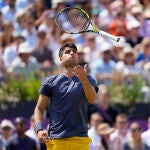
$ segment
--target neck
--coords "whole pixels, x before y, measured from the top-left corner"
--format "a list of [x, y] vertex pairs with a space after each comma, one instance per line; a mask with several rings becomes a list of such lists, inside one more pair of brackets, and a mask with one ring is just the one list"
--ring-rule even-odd
[[139, 145], [140, 144], [142, 143], [141, 138], [137, 138], [139, 139], [135, 139], [134, 142], [134, 143]]
[[72, 68], [64, 68], [63, 71], [62, 71], [65, 76], [70, 77], [74, 76], [72, 72]]
[[132, 34], [130, 35], [133, 40], [137, 40], [138, 34], [137, 32], [136, 34]]
[[119, 134], [125, 136], [126, 134], [126, 130], [119, 130]]
[[7, 140], [8, 140], [9, 136], [4, 136], [4, 139]]
[[18, 137], [22, 139], [23, 138], [25, 137], [25, 134], [18, 134]]
[[32, 30], [33, 32], [32, 28], [27, 28], [27, 30], [31, 36], [32, 32], [33, 34]]
[[108, 105], [101, 103], [100, 106], [103, 110], [106, 110], [110, 107]]
[[107, 64], [109, 61], [109, 59], [105, 59], [104, 57], [104, 62]]
[[46, 47], [42, 45], [38, 45], [39, 52], [42, 52], [40, 53], [44, 52], [45, 48]]

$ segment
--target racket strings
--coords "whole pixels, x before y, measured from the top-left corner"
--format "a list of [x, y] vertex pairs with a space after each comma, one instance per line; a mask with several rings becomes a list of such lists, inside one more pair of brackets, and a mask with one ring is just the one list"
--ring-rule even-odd
[[79, 9], [74, 8], [72, 9], [66, 9], [63, 11], [57, 16], [56, 23], [58, 26], [58, 27], [67, 32], [72, 33], [76, 33], [81, 32], [87, 29], [89, 25], [89, 19], [86, 14]]
[[80, 15], [82, 14], [78, 12], [80, 11], [76, 11], [74, 12], [68, 13], [70, 17], [69, 18], [70, 22], [71, 20], [71, 25], [74, 27], [73, 30], [77, 30], [77, 32], [81, 30], [81, 32], [84, 28], [84, 24], [80, 21], [83, 21], [84, 20], [83, 15]]

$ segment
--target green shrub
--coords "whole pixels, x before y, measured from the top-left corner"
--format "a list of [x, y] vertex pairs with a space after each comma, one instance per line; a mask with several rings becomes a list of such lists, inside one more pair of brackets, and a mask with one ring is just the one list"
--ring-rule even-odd
[[5, 82], [1, 82], [0, 87], [0, 100], [13, 101], [26, 101], [37, 100], [39, 93], [38, 91], [40, 87], [41, 81], [41, 80], [34, 76], [30, 76], [29, 74], [28, 78], [25, 79], [20, 77], [18, 78], [17, 79], [12, 76], [9, 76], [9, 79]]
[[131, 106], [136, 102], [143, 102], [143, 95], [141, 91], [142, 87], [146, 85], [145, 82], [142, 77], [138, 76], [134, 76], [133, 79], [132, 84], [120, 83], [122, 84], [114, 83], [113, 84], [109, 86], [112, 98], [111, 97], [111, 102], [114, 103], [120, 103], [126, 106]]

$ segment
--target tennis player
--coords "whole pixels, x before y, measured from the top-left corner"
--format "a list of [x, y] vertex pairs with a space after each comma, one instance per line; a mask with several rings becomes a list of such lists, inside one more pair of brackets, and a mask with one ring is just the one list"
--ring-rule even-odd
[[[47, 77], [41, 85], [39, 98], [34, 112], [35, 128], [37, 134], [40, 141], [46, 143], [47, 147], [47, 150], [89, 150], [89, 144], [91, 141], [87, 135], [87, 109], [88, 103], [92, 104], [95, 102], [97, 89], [96, 82], [90, 75], [87, 75], [87, 65], [84, 66], [84, 68], [78, 65], [78, 53], [77, 48], [74, 44], [70, 43], [61, 47], [59, 51], [59, 56], [62, 67], [62, 73], [52, 76]], [[43, 130], [43, 116], [45, 108], [48, 104], [50, 99], [49, 114], [50, 112], [50, 125], [48, 133]]]

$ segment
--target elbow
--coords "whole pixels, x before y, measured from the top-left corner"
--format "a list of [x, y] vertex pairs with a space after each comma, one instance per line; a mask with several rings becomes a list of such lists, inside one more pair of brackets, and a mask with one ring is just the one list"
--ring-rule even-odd
[[96, 99], [96, 94], [94, 94], [91, 98], [90, 97], [88, 101], [89, 103], [90, 104], [94, 104]]
[[43, 113], [45, 109], [44, 109], [41, 107], [37, 105], [35, 108], [34, 113], [41, 112], [39, 113]]

